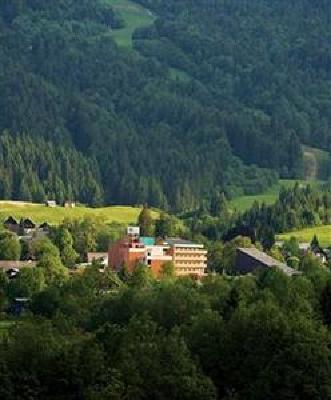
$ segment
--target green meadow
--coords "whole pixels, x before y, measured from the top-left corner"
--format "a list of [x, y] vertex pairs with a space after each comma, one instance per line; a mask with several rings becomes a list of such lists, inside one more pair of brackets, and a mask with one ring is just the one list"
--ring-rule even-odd
[[139, 5], [127, 0], [103, 0], [108, 4], [117, 12], [121, 15], [124, 20], [126, 26], [122, 29], [112, 31], [112, 35], [116, 41], [119, 46], [126, 47], [132, 47], [132, 35], [134, 31], [138, 28], [145, 27], [151, 25], [155, 19], [154, 15], [148, 10], [140, 5]]
[[321, 245], [326, 247], [331, 246], [331, 225], [325, 225], [323, 226], [315, 227], [311, 228], [307, 228], [300, 230], [279, 235], [277, 237], [278, 240], [287, 240], [293, 236], [297, 238], [300, 242], [310, 242], [315, 234], [318, 238]]
[[[98, 208], [81, 207], [71, 208], [55, 207], [57, 208], [49, 208], [42, 204], [27, 203], [21, 202], [0, 202], [0, 219], [2, 221], [11, 216], [18, 220], [22, 218], [29, 218], [39, 224], [45, 222], [45, 221], [52, 225], [58, 225], [66, 218], [77, 219], [81, 219], [87, 216], [95, 218], [99, 218], [106, 223], [110, 223], [114, 222], [124, 224], [131, 224], [136, 223], [138, 217], [141, 210], [139, 207], [117, 206]], [[158, 218], [159, 213], [155, 211], [152, 211], [153, 218]]]

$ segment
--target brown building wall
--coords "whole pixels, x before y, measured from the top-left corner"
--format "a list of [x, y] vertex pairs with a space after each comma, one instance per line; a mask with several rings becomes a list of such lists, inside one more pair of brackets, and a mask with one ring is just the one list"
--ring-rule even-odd
[[160, 277], [162, 269], [162, 267], [165, 263], [167, 261], [159, 260], [152, 260], [150, 266], [151, 269], [153, 274], [156, 278]]
[[143, 260], [144, 256], [143, 251], [139, 248], [131, 247], [137, 245], [131, 242], [129, 238], [126, 237], [118, 241], [112, 245], [109, 251], [108, 256], [108, 266], [114, 270], [119, 271], [125, 264], [130, 272], [132, 272], [137, 264]]
[[135, 248], [128, 253], [125, 264], [128, 268], [129, 273], [130, 272], [133, 272], [135, 268], [139, 263], [144, 261], [144, 252], [135, 250]]
[[108, 255], [108, 266], [114, 270], [117, 271], [124, 265], [126, 258], [126, 251], [124, 246], [125, 246], [127, 242], [127, 237], [116, 242], [110, 247]]

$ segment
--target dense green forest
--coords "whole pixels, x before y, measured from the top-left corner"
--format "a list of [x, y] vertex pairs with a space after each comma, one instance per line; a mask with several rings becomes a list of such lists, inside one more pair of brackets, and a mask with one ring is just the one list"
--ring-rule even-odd
[[6, 300], [19, 295], [31, 295], [29, 311], [17, 321], [6, 321], [7, 329], [0, 337], [0, 397], [7, 400], [43, 399], [52, 400], [153, 400], [157, 399], [192, 400], [277, 400], [281, 399], [302, 400], [326, 400], [331, 398], [331, 363], [330, 320], [331, 288], [330, 273], [315, 260], [308, 257], [304, 263], [305, 275], [292, 279], [273, 269], [248, 277], [236, 278], [211, 275], [198, 284], [189, 278], [176, 279], [169, 273], [156, 282], [145, 267], [138, 267], [133, 274], [121, 277], [115, 275], [109, 270], [103, 274], [99, 272], [100, 266], [94, 263], [82, 273], [69, 277], [61, 263], [57, 248], [45, 242], [38, 250], [42, 258], [36, 269], [25, 269], [16, 280], [9, 281], [4, 273], [0, 273], [1, 309], [6, 309]]
[[[34, 170], [35, 160], [24, 159], [24, 150], [18, 150], [27, 170], [32, 172], [31, 178], [45, 195], [60, 198], [72, 195], [78, 200], [91, 203], [145, 203], [174, 210], [194, 209], [200, 206], [202, 199], [210, 199], [215, 192], [225, 192], [228, 197], [259, 192], [275, 181], [278, 174], [284, 177], [300, 177], [304, 173], [301, 143], [330, 151], [330, 33], [329, 28], [330, 8], [327, 1], [310, 2], [303, 0], [293, 2], [260, 0], [235, 2], [223, 0], [196, 1], [182, 0], [157, 1], [139, 0], [141, 4], [152, 10], [157, 18], [152, 26], [137, 30], [134, 35], [134, 50], [119, 48], [110, 33], [125, 26], [123, 18], [105, 1], [3, 0], [0, 5], [0, 131], [33, 144], [35, 153], [42, 153], [46, 142], [51, 160], [57, 160], [57, 147], [70, 158], [80, 158], [79, 162], [89, 166], [91, 177], [87, 194], [73, 184], [70, 189], [68, 181], [79, 181], [72, 169], [68, 178], [57, 172], [61, 161], [47, 163], [46, 178]], [[21, 167], [12, 165], [12, 174], [21, 177], [9, 183], [2, 178], [1, 185], [16, 198], [28, 200], [35, 195], [17, 187], [22, 180]], [[1, 178], [7, 174], [5, 162], [1, 167]], [[53, 176], [57, 176], [61, 183], [51, 184]]]
[[41, 137], [32, 138], [25, 135], [14, 136], [6, 132], [0, 138], [0, 169], [1, 173], [0, 184], [0, 198], [5, 200], [16, 199], [23, 199], [27, 201], [43, 202], [47, 199], [54, 199], [61, 204], [67, 200], [80, 199], [84, 202], [95, 205], [101, 204], [103, 196], [100, 174], [97, 162], [94, 158], [85, 157], [73, 148], [69, 148], [46, 141]]

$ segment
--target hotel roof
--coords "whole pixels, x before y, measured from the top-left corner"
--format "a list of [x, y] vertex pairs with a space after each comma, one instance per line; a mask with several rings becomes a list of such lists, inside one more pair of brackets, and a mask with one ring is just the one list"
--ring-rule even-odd
[[167, 238], [164, 242], [172, 246], [177, 245], [194, 245], [194, 243], [188, 240], [181, 239], [177, 238]]

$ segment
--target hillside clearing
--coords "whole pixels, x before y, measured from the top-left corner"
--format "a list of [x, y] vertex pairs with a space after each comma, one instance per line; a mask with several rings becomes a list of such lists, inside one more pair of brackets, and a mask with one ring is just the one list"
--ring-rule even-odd
[[330, 154], [326, 151], [312, 147], [304, 145], [303, 148], [304, 155], [305, 175], [306, 179], [310, 180], [319, 178], [328, 179], [329, 170], [328, 166], [330, 162]]
[[128, 47], [132, 47], [132, 36], [135, 30], [138, 28], [146, 27], [152, 24], [155, 18], [151, 11], [139, 5], [127, 0], [103, 0], [108, 4], [118, 13], [121, 15], [125, 22], [125, 26], [124, 28], [112, 31], [112, 35], [119, 46]]
[[263, 193], [258, 195], [246, 196], [241, 196], [233, 199], [230, 203], [231, 208], [241, 212], [245, 211], [252, 207], [253, 204], [256, 200], [260, 203], [264, 203], [268, 205], [273, 204], [277, 199], [280, 191], [282, 187], [286, 188], [290, 188], [294, 186], [297, 181], [299, 184], [306, 185], [311, 184], [309, 185], [316, 186], [321, 183], [318, 181], [313, 181], [291, 180], [280, 180], [278, 183], [271, 187]]
[[[50, 208], [40, 204], [9, 201], [0, 201], [0, 219], [4, 221], [7, 217], [11, 216], [18, 220], [22, 218], [30, 218], [36, 223], [40, 224], [46, 221], [47, 222], [52, 225], [58, 225], [66, 218], [77, 219], [81, 219], [87, 216], [95, 218], [100, 218], [103, 222], [108, 223], [114, 222], [124, 224], [131, 224], [136, 223], [138, 217], [141, 210], [139, 207], [117, 206], [98, 208], [81, 207], [71, 208], [55, 207], [57, 208]], [[152, 211], [153, 218], [158, 218], [159, 213], [155, 211]]]
[[323, 226], [315, 227], [311, 228], [307, 228], [300, 230], [279, 235], [277, 237], [278, 240], [287, 240], [293, 236], [297, 238], [300, 242], [310, 242], [315, 234], [318, 238], [321, 245], [326, 247], [331, 246], [331, 225], [325, 225]]

